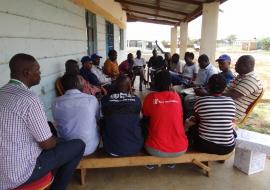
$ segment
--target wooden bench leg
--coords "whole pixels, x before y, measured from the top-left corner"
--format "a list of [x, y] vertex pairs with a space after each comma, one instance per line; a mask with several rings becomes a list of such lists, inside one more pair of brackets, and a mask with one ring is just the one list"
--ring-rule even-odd
[[208, 167], [208, 162], [204, 163], [201, 162], [195, 159], [194, 160], [193, 158], [192, 163], [199, 167], [203, 169], [203, 172], [204, 170], [206, 174], [209, 178], [210, 174], [210, 170], [211, 170], [209, 166]]
[[86, 170], [87, 169], [82, 169], [84, 168], [80, 169], [80, 175], [81, 185], [84, 185], [85, 184]]

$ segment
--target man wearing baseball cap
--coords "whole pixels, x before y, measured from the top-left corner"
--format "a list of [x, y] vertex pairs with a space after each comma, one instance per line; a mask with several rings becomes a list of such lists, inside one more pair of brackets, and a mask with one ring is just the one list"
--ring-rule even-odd
[[111, 78], [103, 73], [102, 68], [99, 67], [100, 63], [100, 58], [101, 58], [103, 57], [95, 53], [91, 55], [91, 60], [93, 60], [93, 64], [91, 70], [92, 73], [94, 73], [102, 84], [110, 84], [111, 82]]
[[221, 70], [221, 73], [220, 73], [226, 80], [227, 85], [231, 83], [230, 82], [234, 79], [234, 76], [230, 69], [230, 67], [231, 59], [229, 55], [225, 54], [224, 54], [220, 56], [219, 57], [216, 61], [219, 65], [219, 69]]

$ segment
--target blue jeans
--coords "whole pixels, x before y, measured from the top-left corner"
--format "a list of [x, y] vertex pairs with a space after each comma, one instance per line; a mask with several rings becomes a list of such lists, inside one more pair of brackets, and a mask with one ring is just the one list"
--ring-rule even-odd
[[76, 139], [68, 141], [59, 142], [54, 149], [47, 150], [43, 150], [37, 159], [36, 165], [31, 176], [25, 184], [32, 182], [42, 177], [52, 170], [57, 169], [57, 171], [54, 177], [54, 180], [51, 186], [50, 190], [63, 190], [67, 188], [68, 183], [73, 175], [73, 173], [81, 159], [83, 155], [85, 147], [85, 143], [82, 140]]
[[170, 72], [172, 84], [175, 85], [180, 85], [182, 84], [187, 85], [189, 84], [189, 80], [185, 78], [181, 75], [176, 73]]

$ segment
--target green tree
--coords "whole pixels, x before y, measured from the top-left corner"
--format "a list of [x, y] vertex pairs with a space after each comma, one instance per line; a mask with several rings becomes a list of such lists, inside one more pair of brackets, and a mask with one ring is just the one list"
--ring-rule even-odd
[[232, 34], [228, 36], [224, 39], [227, 40], [230, 45], [231, 45], [236, 41], [237, 37], [236, 35]]
[[261, 48], [261, 49], [266, 50], [268, 50], [269, 52], [270, 48], [270, 37], [266, 37], [268, 38], [264, 38], [259, 41], [258, 44]]

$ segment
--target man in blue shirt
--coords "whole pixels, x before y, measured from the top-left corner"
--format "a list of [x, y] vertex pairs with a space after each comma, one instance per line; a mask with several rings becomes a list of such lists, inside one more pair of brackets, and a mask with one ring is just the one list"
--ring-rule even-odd
[[111, 155], [116, 156], [125, 156], [135, 154], [139, 152], [143, 146], [144, 141], [140, 125], [140, 116], [141, 104], [140, 100], [137, 96], [130, 94], [131, 90], [131, 83], [130, 79], [126, 76], [121, 76], [117, 78], [114, 84], [115, 85], [112, 94], [104, 96], [101, 101], [102, 112], [104, 116], [104, 125], [102, 129], [104, 146], [106, 152]]
[[223, 72], [219, 73], [226, 79], [226, 84], [229, 85], [230, 83], [234, 78], [234, 76], [230, 69], [230, 66], [231, 60], [230, 56], [229, 56], [225, 54], [222, 55], [215, 61], [218, 62], [219, 66], [219, 69]]
[[53, 117], [57, 124], [58, 133], [60, 137], [66, 140], [77, 139], [81, 139], [86, 145], [84, 156], [93, 153], [96, 149], [99, 143], [99, 134], [97, 124], [98, 119], [99, 121], [100, 110], [98, 101], [95, 96], [90, 95], [81, 92], [81, 84], [80, 86], [78, 75], [70, 74], [65, 74], [62, 78], [63, 87], [65, 91], [65, 94], [59, 97], [57, 97], [52, 107]]
[[93, 64], [93, 60], [88, 56], [83, 56], [81, 60], [82, 64], [82, 68], [80, 69], [80, 73], [84, 78], [87, 81], [91, 84], [97, 86], [101, 86], [101, 83], [97, 77], [94, 73], [92, 73], [91, 69]]
[[197, 87], [198, 86], [206, 87], [207, 84], [209, 79], [213, 74], [217, 74], [217, 70], [216, 69], [209, 61], [209, 59], [207, 55], [205, 54], [203, 54], [199, 56], [198, 60], [199, 66], [200, 68], [198, 72], [197, 77], [194, 83]]

